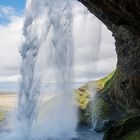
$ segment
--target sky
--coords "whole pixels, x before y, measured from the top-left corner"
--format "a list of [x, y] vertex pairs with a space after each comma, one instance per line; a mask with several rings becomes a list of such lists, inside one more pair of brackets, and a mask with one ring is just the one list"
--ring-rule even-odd
[[[77, 1], [74, 5], [73, 14], [74, 15], [73, 32], [75, 48], [75, 54], [74, 61], [75, 65], [74, 68], [75, 76], [77, 81], [83, 81], [90, 80], [102, 77], [114, 70], [116, 66], [117, 57], [115, 51], [114, 40], [110, 31], [96, 18], [91, 14], [80, 4]], [[24, 17], [25, 4], [25, 0], [0, 0], [0, 83], [16, 83], [19, 81], [20, 73], [21, 59], [19, 51], [21, 47], [24, 37], [22, 34], [23, 21]], [[47, 79], [51, 78], [50, 72], [51, 70], [49, 69], [46, 75]], [[98, 40], [100, 40], [100, 44], [98, 46]], [[97, 54], [98, 51], [98, 56]]]
[[24, 9], [26, 0], [1, 0], [0, 3], [0, 5], [7, 6], [15, 9], [16, 10], [20, 11]]

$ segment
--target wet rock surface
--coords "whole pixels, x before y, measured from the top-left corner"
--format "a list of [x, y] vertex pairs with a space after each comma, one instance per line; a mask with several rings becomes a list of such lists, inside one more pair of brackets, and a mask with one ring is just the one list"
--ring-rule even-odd
[[134, 117], [129, 117], [121, 120], [115, 123], [114, 125], [110, 126], [108, 130], [107, 129], [104, 136], [104, 140], [139, 140], [140, 136], [140, 116], [132, 116]]
[[[140, 114], [140, 1], [138, 0], [78, 0], [86, 6], [89, 10], [92, 13], [99, 19], [103, 22], [112, 33], [112, 34], [115, 39], [116, 52], [118, 57], [117, 68], [115, 76], [111, 80], [110, 84], [101, 92], [103, 99], [110, 105], [111, 115], [111, 119], [116, 121], [120, 119], [125, 118], [132, 115], [136, 115]], [[131, 130], [129, 128], [134, 124], [128, 125], [130, 121], [131, 124], [131, 119], [119, 127], [121, 128], [116, 127], [108, 129], [111, 131], [106, 132], [105, 135], [108, 135], [103, 139], [108, 140], [128, 140], [128, 138], [131, 140], [136, 140], [140, 139], [140, 129], [135, 129]], [[116, 131], [121, 132], [127, 131], [127, 136], [121, 137], [116, 136]], [[133, 122], [137, 121], [135, 117]], [[129, 129], [130, 131], [128, 132], [127, 129]]]
[[77, 139], [74, 140], [102, 140], [102, 135], [100, 133], [100, 136], [96, 134], [94, 135], [95, 134], [85, 133], [81, 133]]
[[74, 140], [102, 140], [103, 138], [103, 133], [97, 133], [91, 129], [83, 128], [82, 128], [78, 130], [78, 138]]
[[78, 0], [81, 2], [88, 8], [91, 13], [92, 13], [103, 22], [112, 33], [115, 39], [116, 50], [118, 58], [117, 68], [117, 72], [118, 74], [114, 82], [110, 88], [107, 93], [111, 101], [120, 106], [123, 108], [127, 107], [132, 109], [134, 108], [138, 110], [136, 111], [140, 111], [140, 78], [140, 1], [138, 0]]
[[138, 0], [77, 0], [83, 3], [89, 10], [92, 13], [100, 19], [109, 29], [113, 31], [113, 26], [122, 26], [132, 33], [139, 36], [140, 30], [140, 10], [140, 1]]

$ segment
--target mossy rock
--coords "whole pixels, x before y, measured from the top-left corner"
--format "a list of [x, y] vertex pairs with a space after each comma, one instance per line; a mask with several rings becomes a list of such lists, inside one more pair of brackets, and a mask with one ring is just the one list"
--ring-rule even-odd
[[140, 129], [135, 131], [130, 132], [121, 138], [120, 140], [140, 140]]
[[112, 126], [107, 129], [109, 130], [106, 130], [104, 137], [104, 139], [102, 140], [140, 140], [140, 115], [138, 116], [134, 116], [126, 118], [118, 122]]
[[90, 107], [91, 103], [90, 101], [85, 109], [83, 109], [79, 108], [79, 126], [83, 126], [90, 127], [91, 125], [92, 117], [91, 108]]
[[102, 123], [102, 121], [108, 118], [109, 118], [110, 112], [108, 104], [100, 97], [98, 97], [95, 99], [96, 100], [92, 102], [92, 101], [89, 102], [87, 107], [84, 109], [79, 109], [79, 117], [80, 119], [79, 124], [82, 125], [87, 126], [91, 126], [92, 124], [92, 120], [95, 120], [93, 119], [98, 120], [96, 119], [100, 120], [100, 123]]
[[79, 109], [79, 119], [80, 117], [79, 123], [80, 125], [84, 125], [89, 126], [92, 122], [93, 119], [97, 119], [98, 117], [98, 121], [102, 123], [102, 121], [108, 119], [110, 115], [110, 108], [107, 102], [101, 97], [99, 93], [97, 93], [94, 101], [91, 101], [89, 91], [89, 86], [95, 87], [97, 91], [98, 91], [108, 86], [109, 84], [108, 80], [109, 81], [111, 81], [111, 78], [115, 76], [113, 75], [116, 74], [116, 70], [115, 69], [112, 73], [101, 79], [96, 81], [91, 81], [82, 86], [78, 89], [75, 90], [75, 94], [76, 96], [77, 102]]
[[94, 102], [93, 100], [92, 107], [92, 116], [95, 118], [104, 119], [108, 118], [110, 114], [110, 110], [108, 105], [104, 100], [103, 98], [99, 97], [98, 96], [95, 100]]
[[82, 110], [85, 110], [87, 108], [90, 101], [90, 96], [87, 90], [84, 90], [78, 89], [74, 91], [76, 92], [75, 93], [78, 107]]
[[117, 76], [117, 70], [115, 70], [103, 78], [99, 79], [100, 80], [90, 81], [88, 82], [79, 88], [80, 90], [85, 91], [83, 90], [88, 90], [89, 89], [89, 85], [93, 87], [98, 91], [99, 91], [105, 88], [110, 84], [111, 84], [112, 80], [113, 79], [115, 79], [113, 78]]

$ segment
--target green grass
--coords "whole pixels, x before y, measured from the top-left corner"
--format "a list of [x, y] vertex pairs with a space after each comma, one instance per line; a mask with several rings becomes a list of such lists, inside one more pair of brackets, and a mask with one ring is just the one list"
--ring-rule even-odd
[[[95, 118], [103, 118], [103, 119], [107, 118], [110, 114], [109, 106], [108, 105], [101, 97], [96, 99], [93, 104], [92, 101], [91, 103], [89, 97], [90, 96], [83, 96], [85, 95], [89, 95], [89, 89], [92, 88], [92, 87], [97, 89], [98, 91], [103, 89], [110, 84], [111, 84], [111, 82], [113, 78], [116, 74], [116, 70], [114, 70], [114, 71], [103, 78], [95, 81], [92, 81], [88, 82], [78, 89], [75, 90], [76, 96], [78, 103], [79, 108], [84, 111], [81, 112], [84, 112], [85, 111], [85, 113], [81, 114], [81, 118], [84, 118], [81, 122], [84, 120], [85, 121], [89, 117], [85, 117], [86, 112], [90, 113], [89, 112], [85, 110], [88, 110], [88, 108], [92, 106], [92, 111], [93, 115], [91, 115]], [[79, 101], [79, 100], [83, 98], [84, 97], [84, 99], [88, 99], [89, 101], [90, 102], [84, 102], [83, 99], [81, 104]], [[88, 114], [87, 116], [89, 116]]]
[[96, 85], [99, 89], [103, 89], [106, 85], [109, 80], [110, 82], [110, 80], [113, 76], [115, 74], [116, 70], [113, 71], [113, 72], [109, 74], [105, 77], [96, 81], [95, 80]]
[[4, 109], [1, 105], [0, 108], [0, 121], [4, 120], [5, 118], [5, 107]]
[[97, 98], [92, 105], [92, 109], [93, 117], [96, 118], [104, 118], [105, 119], [109, 114], [110, 113], [108, 105], [102, 98]]
[[[92, 87], [97, 89], [98, 91], [104, 89], [109, 85], [110, 85], [112, 80], [116, 75], [116, 74], [117, 73], [115, 69], [113, 72], [109, 74], [105, 77], [101, 79], [94, 81], [87, 82], [87, 83], [82, 86], [78, 89], [75, 90], [76, 96], [78, 103], [78, 104], [81, 109], [85, 109], [87, 106], [89, 102], [85, 102], [87, 98], [89, 101], [89, 96], [85, 96], [83, 95], [88, 95], [89, 93], [89, 89], [92, 88]], [[102, 100], [98, 100], [100, 101], [96, 101], [95, 108], [93, 109], [97, 111], [98, 109], [100, 110], [104, 110], [104, 109], [102, 105], [103, 104]], [[106, 110], [106, 107], [105, 109]]]
[[88, 90], [88, 88], [89, 86], [97, 88], [97, 90], [100, 90], [106, 87], [109, 83], [109, 82], [115, 74], [116, 72], [116, 70], [114, 70], [114, 71], [103, 78], [95, 81], [92, 81], [88, 82], [78, 89], [82, 90], [80, 91]]

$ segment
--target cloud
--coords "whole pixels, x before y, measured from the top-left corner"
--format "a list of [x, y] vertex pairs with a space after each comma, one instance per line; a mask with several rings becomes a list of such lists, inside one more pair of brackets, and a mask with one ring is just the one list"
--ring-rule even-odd
[[20, 77], [20, 75], [15, 74], [17, 75], [4, 76], [0, 76], [0, 83], [17, 83], [19, 81]]
[[[84, 6], [79, 3], [75, 1], [74, 5], [73, 14], [73, 29], [74, 47], [73, 51], [74, 55], [74, 62], [73, 71], [75, 80], [80, 82], [83, 81], [87, 81], [95, 79], [98, 79], [112, 72], [116, 67], [117, 59], [115, 50], [115, 46], [114, 42], [115, 42], [114, 38], [112, 37], [112, 33], [107, 29], [103, 23], [96, 18], [93, 14], [89, 13], [89, 12]], [[46, 82], [55, 82], [55, 75], [51, 69], [55, 69], [51, 60], [51, 65], [47, 66], [47, 70], [45, 76], [43, 76], [43, 81]], [[42, 61], [43, 63], [43, 59], [41, 54]], [[44, 50], [41, 52], [45, 52]]]
[[0, 5], [0, 24], [5, 24], [9, 22], [10, 22], [10, 17], [17, 14], [16, 13], [16, 12], [14, 8], [12, 7]]
[[22, 17], [23, 15], [23, 10], [17, 10], [19, 11], [15, 10], [15, 8], [8, 6], [0, 5], [0, 24], [3, 25], [9, 24], [14, 18], [15, 16], [15, 18], [18, 17]]
[[92, 14], [82, 5], [79, 3], [75, 2], [74, 5], [73, 16], [74, 14], [74, 26], [73, 24], [74, 32], [74, 46], [75, 54], [74, 65], [75, 63], [74, 69], [75, 77], [77, 81], [85, 80], [89, 80], [96, 79], [100, 78], [111, 72], [116, 68], [117, 58], [115, 50], [115, 41], [113, 37], [112, 38], [112, 33], [106, 28], [104, 24], [100, 21]]
[[[74, 5], [73, 14], [74, 18], [73, 19], [74, 23], [73, 26], [74, 48], [74, 76], [76, 81], [86, 81], [90, 80], [97, 79], [104, 76], [114, 70], [116, 66], [117, 57], [116, 56], [115, 49], [114, 40], [111, 33], [95, 16], [88, 12], [88, 11], [84, 6], [77, 2], [75, 2]], [[24, 38], [22, 34], [23, 21], [23, 17], [16, 15], [17, 11], [10, 7], [0, 7], [0, 15], [6, 15], [9, 20], [9, 22], [5, 24], [0, 24], [0, 78], [0, 82], [17, 82], [20, 76], [19, 69], [20, 71], [21, 58], [19, 52], [19, 48]], [[45, 70], [44, 81], [50, 82], [54, 74], [51, 67], [46, 66], [47, 70]], [[42, 60], [47, 57], [41, 55]], [[46, 63], [42, 61], [45, 66]]]
[[14, 8], [12, 7], [0, 5], [0, 15], [3, 16], [8, 16], [15, 13], [16, 12]]
[[[5, 82], [6, 80], [12, 82], [10, 81], [16, 82], [17, 80], [18, 79], [14, 77], [18, 77], [19, 73], [20, 66], [20, 62], [21, 60], [19, 52], [19, 48], [23, 39], [22, 33], [23, 19], [24, 18], [13, 15], [11, 15], [7, 18], [9, 18], [10, 22], [6, 24], [0, 24], [0, 82], [4, 81]], [[0, 10], [4, 12], [2, 13], [8, 14], [8, 12], [12, 11], [12, 8], [6, 8]]]

